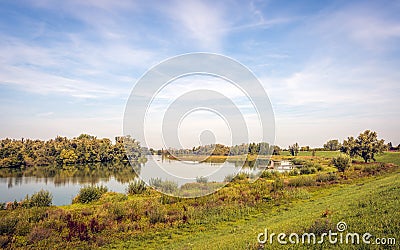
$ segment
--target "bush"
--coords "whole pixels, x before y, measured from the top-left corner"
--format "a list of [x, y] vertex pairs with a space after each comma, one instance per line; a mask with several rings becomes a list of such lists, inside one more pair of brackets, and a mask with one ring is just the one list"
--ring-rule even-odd
[[178, 189], [178, 185], [176, 182], [170, 181], [169, 180], [163, 181], [159, 178], [153, 178], [148, 182], [150, 182], [149, 184], [158, 190], [159, 190], [166, 193], [172, 193], [177, 191]]
[[284, 183], [282, 179], [280, 178], [276, 178], [274, 182], [272, 183], [272, 187], [271, 192], [273, 192], [280, 191], [284, 189]]
[[244, 180], [248, 178], [248, 174], [243, 172], [241, 172], [237, 174], [233, 179], [235, 181]]
[[207, 177], [199, 176], [201, 177], [196, 177], [196, 182], [199, 183], [207, 183], [208, 182], [208, 178]]
[[108, 188], [104, 186], [100, 185], [102, 186], [86, 186], [81, 188], [78, 195], [74, 200], [80, 203], [89, 203], [93, 201], [95, 201], [101, 198], [102, 194], [106, 193], [108, 190]]
[[351, 157], [345, 154], [339, 154], [339, 155], [333, 158], [332, 159], [332, 164], [339, 170], [337, 171], [343, 172], [350, 167], [351, 163]]
[[30, 197], [30, 202], [29, 202], [31, 207], [42, 207], [51, 206], [52, 202], [52, 196], [50, 192], [49, 191], [41, 190], [38, 192], [33, 194], [31, 198]]
[[315, 179], [311, 177], [310, 177], [301, 176], [296, 178], [290, 179], [288, 185], [292, 187], [310, 186], [311, 186], [315, 184]]
[[378, 172], [379, 166], [375, 164], [370, 164], [372, 165], [366, 165], [362, 168], [362, 172], [368, 173], [371, 174], [375, 173], [377, 170]]
[[112, 217], [114, 220], [121, 221], [126, 215], [126, 210], [124, 206], [120, 203], [116, 203], [112, 205], [108, 208], [109, 213]]
[[281, 177], [279, 176], [281, 175], [279, 171], [271, 170], [264, 170], [260, 176], [260, 178], [270, 179], [275, 178]]
[[305, 161], [301, 159], [295, 158], [290, 161], [295, 165], [304, 165]]
[[131, 195], [138, 194], [140, 194], [146, 191], [146, 184], [141, 180], [137, 180], [137, 179], [130, 183], [129, 184], [127, 189], [127, 193]]
[[296, 176], [300, 174], [300, 171], [297, 169], [291, 169], [293, 170], [289, 171], [289, 176]]
[[330, 173], [322, 173], [317, 175], [316, 180], [318, 182], [328, 182], [337, 180], [338, 178], [336, 174], [332, 172], [328, 172]]
[[302, 167], [300, 170], [300, 174], [312, 174], [317, 172], [317, 169], [314, 167]]
[[224, 182], [231, 182], [233, 180], [234, 176], [235, 175], [230, 174], [226, 176], [225, 175]]
[[160, 223], [164, 223], [166, 218], [166, 212], [162, 207], [156, 206], [148, 212], [149, 220], [150, 223], [153, 224]]
[[32, 243], [36, 242], [41, 241], [48, 238], [51, 234], [51, 230], [46, 228], [38, 227], [34, 227], [28, 236], [29, 242]]
[[0, 235], [0, 248], [4, 248], [4, 250], [9, 243], [10, 243], [12, 238], [6, 235]]
[[0, 235], [10, 235], [14, 233], [16, 226], [18, 222], [18, 220], [17, 218], [9, 217], [2, 217], [0, 221]]

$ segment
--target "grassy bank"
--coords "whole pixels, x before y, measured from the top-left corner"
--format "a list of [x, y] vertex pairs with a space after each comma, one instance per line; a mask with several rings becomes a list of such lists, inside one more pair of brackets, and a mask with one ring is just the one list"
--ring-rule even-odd
[[[118, 249], [130, 248], [165, 249], [256, 249], [260, 247], [257, 241], [257, 235], [267, 228], [272, 232], [289, 234], [293, 232], [298, 233], [309, 232], [315, 224], [322, 222], [321, 228], [335, 229], [336, 223], [343, 221], [347, 224], [349, 232], [363, 233], [368, 232], [377, 237], [393, 237], [400, 241], [400, 213], [398, 209], [400, 205], [399, 197], [400, 193], [400, 177], [398, 172], [393, 174], [359, 180], [347, 185], [334, 185], [330, 187], [309, 189], [308, 194], [294, 201], [283, 202], [267, 210], [255, 211], [240, 219], [232, 218], [210, 225], [197, 225], [189, 227], [175, 228], [149, 234], [144, 237], [137, 237], [127, 241], [117, 243], [112, 246]], [[335, 246], [327, 243], [320, 246], [341, 249], [357, 249], [361, 246], [346, 245]], [[275, 241], [272, 246], [274, 248], [283, 247]], [[310, 245], [298, 245], [298, 247], [309, 249]]]
[[[15, 249], [38, 248], [79, 248], [83, 249], [102, 248], [175, 249], [197, 249], [206, 247], [210, 249], [258, 249], [257, 237], [266, 227], [276, 233], [306, 232], [334, 229], [337, 222], [345, 221], [352, 232], [369, 232], [377, 237], [394, 237], [400, 240], [399, 230], [400, 218], [398, 210], [400, 189], [399, 167], [390, 163], [356, 163], [345, 173], [333, 173], [327, 157], [319, 157], [299, 156], [298, 158], [321, 165], [321, 171], [311, 174], [292, 176], [277, 173], [265, 175], [254, 183], [250, 183], [242, 176], [215, 193], [204, 197], [189, 199], [176, 198], [162, 195], [149, 188], [142, 194], [131, 195], [112, 193], [104, 193], [99, 200], [86, 204], [79, 203], [60, 207], [38, 207], [26, 208], [18, 207], [14, 209], [0, 211], [0, 247]], [[397, 162], [398, 153], [388, 153], [380, 157], [381, 162]], [[275, 243], [274, 248], [281, 246]]]

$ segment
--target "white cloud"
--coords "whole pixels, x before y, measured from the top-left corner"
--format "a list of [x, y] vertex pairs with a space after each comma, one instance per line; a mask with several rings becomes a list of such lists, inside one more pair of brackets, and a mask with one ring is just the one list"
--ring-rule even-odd
[[221, 48], [223, 39], [226, 34], [226, 29], [228, 26], [227, 17], [224, 12], [223, 8], [217, 3], [208, 4], [203, 1], [176, 1], [166, 10], [172, 20], [177, 21], [175, 24], [175, 28], [185, 40], [188, 37], [197, 44], [200, 48], [210, 50], [218, 50]]
[[380, 6], [366, 5], [356, 5], [340, 9], [336, 11], [332, 11], [328, 13], [324, 12], [310, 20], [311, 26], [311, 30], [315, 30], [326, 40], [330, 40], [331, 43], [344, 42], [343, 39], [347, 39], [365, 49], [379, 52], [384, 51], [392, 47], [389, 43], [392, 39], [400, 39], [400, 23], [398, 19], [390, 16], [390, 10], [386, 8], [382, 9]]
[[38, 71], [25, 68], [10, 66], [3, 66], [0, 70], [1, 81], [0, 84], [3, 84], [13, 86], [17, 86], [20, 90], [40, 94], [50, 94], [55, 93], [81, 98], [92, 98], [118, 96], [127, 92], [124, 90], [118, 90], [117, 88], [110, 86], [104, 86], [82, 80], [72, 79], [68, 78], [45, 73]]

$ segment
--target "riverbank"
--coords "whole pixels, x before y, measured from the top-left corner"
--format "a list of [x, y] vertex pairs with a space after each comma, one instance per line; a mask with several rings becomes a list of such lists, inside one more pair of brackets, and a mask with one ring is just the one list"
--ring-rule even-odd
[[258, 248], [257, 235], [267, 227], [275, 232], [299, 232], [333, 228], [336, 223], [343, 220], [354, 230], [362, 231], [367, 229], [378, 236], [390, 236], [399, 237], [399, 203], [398, 198], [400, 187], [399, 166], [388, 163], [354, 163], [350, 170], [343, 173], [331, 173], [329, 166], [325, 166], [326, 159], [318, 157], [314, 160], [323, 165], [324, 171], [314, 174], [292, 176], [276, 173], [264, 176], [253, 183], [249, 183], [244, 175], [212, 195], [191, 199], [168, 197], [148, 188], [143, 194], [129, 195], [118, 193], [106, 193], [97, 201], [87, 204], [75, 204], [58, 207], [44, 207], [22, 208], [0, 211], [0, 245], [9, 248], [88, 248], [105, 247], [146, 249], [151, 248], [197, 249], [207, 247], [211, 249], [219, 248], [232, 249]]

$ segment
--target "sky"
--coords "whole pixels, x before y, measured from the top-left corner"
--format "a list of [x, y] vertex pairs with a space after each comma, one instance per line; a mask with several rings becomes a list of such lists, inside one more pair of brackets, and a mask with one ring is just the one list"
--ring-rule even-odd
[[[275, 144], [285, 147], [296, 142], [314, 147], [321, 147], [329, 138], [342, 140], [350, 136], [355, 136], [367, 129], [377, 131], [379, 137], [398, 145], [400, 141], [400, 112], [398, 108], [400, 87], [400, 1], [158, 1], [107, 1], [103, 0], [67, 1], [36, 0], [28, 1], [6, 1], [0, 1], [0, 138], [27, 138], [50, 139], [58, 135], [72, 137], [85, 133], [103, 137], [113, 138], [123, 133], [123, 119], [126, 102], [135, 84], [146, 71], [169, 57], [192, 52], [206, 52], [222, 54], [237, 60], [246, 66], [257, 76], [269, 97], [275, 114]], [[190, 130], [190, 119], [184, 127]]]

